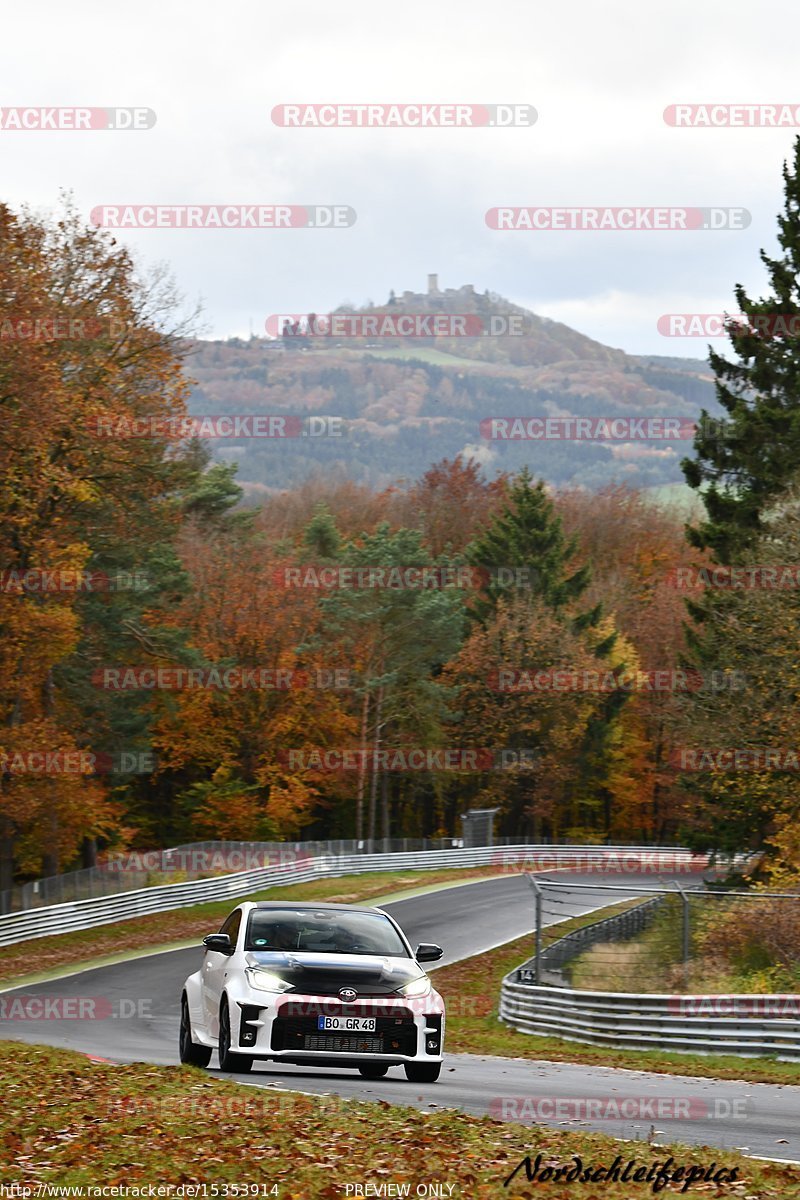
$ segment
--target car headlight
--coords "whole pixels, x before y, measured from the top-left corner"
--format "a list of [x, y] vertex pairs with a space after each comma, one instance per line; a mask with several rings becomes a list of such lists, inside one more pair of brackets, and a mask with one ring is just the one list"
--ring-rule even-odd
[[427, 975], [422, 976], [413, 980], [397, 989], [400, 994], [407, 997], [420, 997], [428, 994], [431, 990], [431, 981]]
[[257, 990], [272, 992], [284, 992], [291, 988], [292, 984], [272, 973], [259, 968], [245, 968], [245, 975], [251, 987]]

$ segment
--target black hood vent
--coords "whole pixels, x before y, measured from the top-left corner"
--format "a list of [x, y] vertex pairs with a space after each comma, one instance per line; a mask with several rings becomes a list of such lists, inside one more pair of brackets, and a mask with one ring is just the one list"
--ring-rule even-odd
[[409, 982], [422, 976], [423, 972], [414, 960], [385, 957], [341, 954], [337, 955], [288, 951], [251, 952], [246, 955], [249, 965], [262, 968], [292, 985], [292, 991], [305, 994], [337, 995], [340, 989], [347, 987], [355, 989], [360, 996], [392, 994]]

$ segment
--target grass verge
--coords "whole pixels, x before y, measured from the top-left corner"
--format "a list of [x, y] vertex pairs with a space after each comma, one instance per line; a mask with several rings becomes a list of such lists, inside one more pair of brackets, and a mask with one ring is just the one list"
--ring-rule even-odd
[[307, 883], [274, 887], [248, 895], [141, 917], [72, 933], [33, 939], [0, 949], [0, 986], [20, 981], [31, 974], [78, 966], [126, 951], [154, 949], [197, 938], [215, 930], [235, 905], [243, 900], [323, 900], [346, 903], [374, 900], [388, 893], [446, 882], [460, 882], [502, 874], [496, 866], [482, 868], [453, 868], [438, 870], [398, 872], [374, 872], [322, 879]]
[[[717, 1184], [697, 1185], [703, 1194], [743, 1197], [753, 1200], [793, 1200], [800, 1197], [799, 1168], [745, 1159], [735, 1152], [619, 1141], [604, 1135], [501, 1123], [448, 1110], [429, 1112], [402, 1106], [244, 1087], [189, 1068], [93, 1064], [76, 1053], [4, 1042], [0, 1044], [3, 1103], [0, 1119], [0, 1160], [4, 1185], [119, 1186], [206, 1184], [208, 1195], [275, 1196], [283, 1200], [342, 1200], [347, 1184], [377, 1189], [382, 1184], [409, 1185], [409, 1195], [421, 1194], [419, 1184], [453, 1185], [433, 1194], [457, 1198], [531, 1197], [545, 1192], [550, 1200], [604, 1197], [619, 1200], [652, 1194], [652, 1185], [611, 1182], [528, 1184], [521, 1170], [504, 1190], [503, 1182], [526, 1155], [542, 1155], [541, 1166], [574, 1166], [572, 1156], [580, 1156], [584, 1167], [610, 1166], [617, 1155], [646, 1167], [673, 1157], [672, 1167], [695, 1165], [726, 1171]], [[384, 1187], [361, 1195], [403, 1195]], [[212, 1191], [211, 1186], [225, 1183], [242, 1190]], [[679, 1181], [662, 1194], [680, 1193]], [[428, 1086], [423, 1102], [437, 1090]]]

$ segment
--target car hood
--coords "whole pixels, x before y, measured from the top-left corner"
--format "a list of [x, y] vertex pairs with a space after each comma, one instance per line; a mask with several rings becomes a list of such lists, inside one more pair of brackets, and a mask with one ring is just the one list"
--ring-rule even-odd
[[293, 951], [247, 951], [245, 957], [248, 966], [261, 967], [293, 985], [294, 990], [320, 993], [337, 992], [341, 987], [352, 986], [361, 994], [384, 994], [394, 992], [412, 980], [422, 977], [425, 973], [413, 959], [388, 956], [356, 955]]

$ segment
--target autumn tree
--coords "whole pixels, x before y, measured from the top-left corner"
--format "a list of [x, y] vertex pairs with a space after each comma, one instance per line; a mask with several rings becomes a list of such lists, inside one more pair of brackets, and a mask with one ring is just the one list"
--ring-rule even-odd
[[[70, 590], [65, 579], [83, 580], [126, 558], [122, 547], [139, 545], [173, 523], [173, 497], [188, 476], [168, 422], [184, 414], [186, 387], [180, 372], [179, 331], [164, 326], [175, 299], [166, 280], [142, 282], [130, 257], [107, 233], [84, 228], [69, 206], [55, 224], [0, 206], [0, 405], [5, 423], [0, 455], [0, 566], [4, 583], [0, 599], [4, 668], [0, 694], [4, 770], [0, 782], [1, 886], [8, 886], [15, 866], [52, 871], [70, 861], [84, 840], [109, 829], [119, 819], [100, 780], [71, 771], [38, 779], [8, 767], [10, 753], [92, 750], [93, 724], [57, 673], [81, 643], [82, 585]], [[113, 436], [113, 431], [136, 417], [168, 431], [146, 438]], [[51, 584], [31, 583], [37, 571], [51, 572]], [[127, 561], [140, 565], [133, 550]]]
[[[224, 521], [215, 525], [195, 520], [185, 526], [179, 542], [181, 561], [192, 585], [173, 615], [177, 626], [189, 630], [188, 645], [202, 663], [201, 685], [153, 695], [153, 738], [159, 761], [154, 787], [161, 819], [168, 824], [158, 835], [180, 839], [211, 836], [214, 812], [219, 815], [218, 834], [260, 840], [269, 832], [276, 840], [298, 835], [327, 803], [309, 772], [292, 765], [291, 752], [306, 747], [311, 729], [319, 744], [341, 744], [352, 737], [353, 725], [347, 710], [352, 688], [345, 677], [339, 689], [333, 671], [342, 667], [321, 637], [315, 650], [310, 647], [321, 627], [317, 596], [307, 589], [285, 586], [285, 559], [277, 557], [257, 527]], [[213, 673], [231, 672], [232, 685], [204, 685]]]
[[488, 482], [478, 461], [458, 456], [452, 460], [445, 459], [430, 467], [418, 482], [409, 489], [403, 499], [397, 496], [397, 504], [404, 510], [405, 524], [419, 528], [432, 554], [436, 557], [448, 550], [452, 553], [461, 553], [483, 531], [505, 497], [506, 479], [502, 475]]
[[[685, 591], [676, 585], [682, 574], [711, 563], [709, 554], [690, 548], [685, 537], [685, 511], [656, 502], [650, 494], [618, 484], [595, 492], [571, 488], [555, 494], [554, 505], [563, 522], [565, 533], [577, 541], [575, 563], [591, 565], [591, 578], [583, 597], [589, 608], [600, 602], [632, 649], [628, 657], [646, 672], [661, 672], [680, 680], [687, 656]], [[679, 687], [667, 687], [632, 697], [623, 714], [623, 722], [633, 722], [640, 738], [647, 768], [638, 774], [638, 785], [645, 792], [636, 808], [646, 805], [649, 815], [644, 826], [656, 842], [676, 837], [687, 801], [671, 764], [671, 753], [678, 737], [677, 724], [683, 703]]]
[[[449, 561], [432, 555], [417, 530], [402, 529], [392, 532], [386, 522], [372, 534], [366, 534], [343, 547], [337, 561], [343, 569], [390, 572], [397, 569], [400, 583], [337, 588], [321, 600], [325, 635], [337, 640], [351, 657], [352, 666], [358, 681], [360, 770], [358, 775], [355, 811], [356, 838], [364, 837], [366, 808], [366, 835], [371, 841], [376, 836], [378, 786], [382, 783], [382, 834], [388, 838], [390, 825], [389, 779], [381, 779], [375, 756], [386, 744], [436, 745], [441, 733], [446, 697], [436, 675], [460, 645], [464, 620], [462, 595], [446, 581]], [[429, 569], [440, 586], [408, 586], [403, 582], [406, 569]]]
[[556, 678], [558, 671], [577, 677], [611, 675], [614, 666], [598, 658], [584, 634], [575, 628], [568, 612], [556, 612], [539, 596], [525, 602], [514, 596], [499, 601], [492, 615], [483, 623], [475, 624], [463, 648], [444, 671], [443, 680], [454, 689], [452, 720], [462, 740], [490, 751], [493, 765], [459, 781], [455, 789], [460, 807], [500, 807], [503, 833], [540, 838], [578, 835], [581, 830], [593, 840], [605, 836], [604, 813], [598, 812], [591, 791], [609, 779], [606, 760], [592, 762], [595, 777], [587, 784], [587, 732], [602, 713], [606, 697], [596, 688], [532, 685], [534, 676]]

